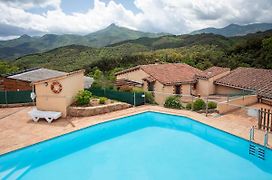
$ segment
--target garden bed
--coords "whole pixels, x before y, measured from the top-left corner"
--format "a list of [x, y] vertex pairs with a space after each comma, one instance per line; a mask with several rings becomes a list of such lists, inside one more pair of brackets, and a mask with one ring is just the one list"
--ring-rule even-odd
[[75, 117], [82, 117], [93, 116], [95, 115], [107, 113], [119, 110], [126, 109], [132, 106], [132, 105], [126, 103], [120, 102], [112, 102], [114, 103], [100, 105], [92, 106], [81, 107], [79, 106], [73, 106], [69, 107], [68, 112], [70, 116]]

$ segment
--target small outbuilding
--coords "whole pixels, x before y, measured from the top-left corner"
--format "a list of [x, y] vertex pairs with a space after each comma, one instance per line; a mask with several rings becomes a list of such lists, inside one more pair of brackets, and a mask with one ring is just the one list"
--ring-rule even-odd
[[55, 77], [49, 78], [47, 79], [34, 82], [33, 85], [35, 86], [36, 96], [36, 106], [38, 110], [47, 111], [55, 111], [60, 112], [62, 113], [62, 117], [66, 117], [67, 115], [67, 108], [74, 102], [75, 98], [75, 97], [78, 92], [79, 91], [84, 89], [84, 70], [81, 70], [69, 73], [68, 73]]
[[[0, 91], [19, 91], [32, 90], [31, 82], [32, 83], [44, 80], [51, 78], [58, 77], [63, 75], [67, 75], [68, 73], [66, 72], [55, 70], [44, 68], [31, 68], [33, 69], [28, 69], [11, 74], [3, 75], [5, 76], [0, 77]], [[84, 76], [84, 88], [90, 88], [94, 80], [90, 77]]]

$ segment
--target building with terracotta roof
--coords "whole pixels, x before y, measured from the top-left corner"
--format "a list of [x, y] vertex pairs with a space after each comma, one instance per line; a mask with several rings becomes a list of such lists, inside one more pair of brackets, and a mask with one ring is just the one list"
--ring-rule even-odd
[[142, 87], [146, 90], [155, 92], [155, 99], [160, 105], [164, 102], [166, 97], [172, 94], [181, 94], [184, 96], [189, 95], [198, 96], [221, 95], [229, 96], [250, 93], [258, 94], [259, 99], [272, 99], [272, 70], [240, 67], [232, 71], [228, 68], [218, 67], [214, 66], [204, 71], [202, 71], [186, 64], [180, 63], [170, 63], [168, 64], [157, 64], [141, 65], [116, 73], [117, 82], [123, 82], [116, 85], [120, 86], [125, 85], [130, 85], [138, 87]]
[[263, 69], [251, 68], [239, 67], [228, 74], [218, 79], [214, 82], [216, 86], [218, 95], [219, 94], [226, 94], [235, 93], [241, 91], [241, 90], [254, 92], [258, 95], [259, 99], [263, 99], [272, 100], [272, 70], [270, 69]]
[[195, 95], [197, 95], [196, 87], [197, 79], [197, 75], [201, 76], [200, 75], [204, 72], [187, 64], [181, 63], [169, 63], [167, 64], [156, 64], [142, 65], [138, 66], [116, 73], [117, 83], [121, 81], [124, 82], [124, 79], [128, 80], [131, 84], [132, 82], [136, 83], [144, 88], [144, 90], [152, 91], [156, 92], [155, 96], [155, 100], [160, 104], [164, 102], [166, 96], [161, 95], [164, 94], [168, 96], [172, 94]]
[[197, 81], [198, 79], [196, 87], [197, 89], [197, 93], [202, 96], [206, 96], [216, 94], [216, 86], [214, 83], [214, 81], [220, 78], [225, 76], [230, 73], [230, 69], [229, 68], [225, 68], [213, 66], [213, 67], [207, 69], [201, 73], [197, 75], [196, 74]]

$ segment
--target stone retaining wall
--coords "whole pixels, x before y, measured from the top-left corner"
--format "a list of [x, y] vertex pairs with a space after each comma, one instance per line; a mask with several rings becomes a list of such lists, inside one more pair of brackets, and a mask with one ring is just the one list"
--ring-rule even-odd
[[81, 117], [92, 116], [100, 114], [102, 114], [119, 110], [126, 109], [130, 107], [132, 107], [132, 105], [126, 103], [118, 102], [116, 103], [109, 104], [105, 105], [102, 105], [90, 107], [69, 107], [68, 110], [68, 114], [73, 117]]

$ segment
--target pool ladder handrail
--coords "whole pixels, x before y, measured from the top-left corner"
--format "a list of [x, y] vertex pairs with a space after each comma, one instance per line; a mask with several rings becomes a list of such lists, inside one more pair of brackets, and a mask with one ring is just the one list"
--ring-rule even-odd
[[[252, 126], [249, 133], [249, 139], [250, 141], [254, 141], [255, 131], [255, 126]], [[268, 140], [269, 134], [268, 129], [265, 133], [264, 138], [264, 146], [267, 147], [268, 145]]]
[[268, 136], [269, 138], [268, 134], [268, 130], [267, 130], [264, 136], [264, 146], [267, 147], [268, 145]]
[[252, 126], [249, 133], [249, 137], [250, 141], [254, 141], [254, 135], [255, 133], [254, 126]]

